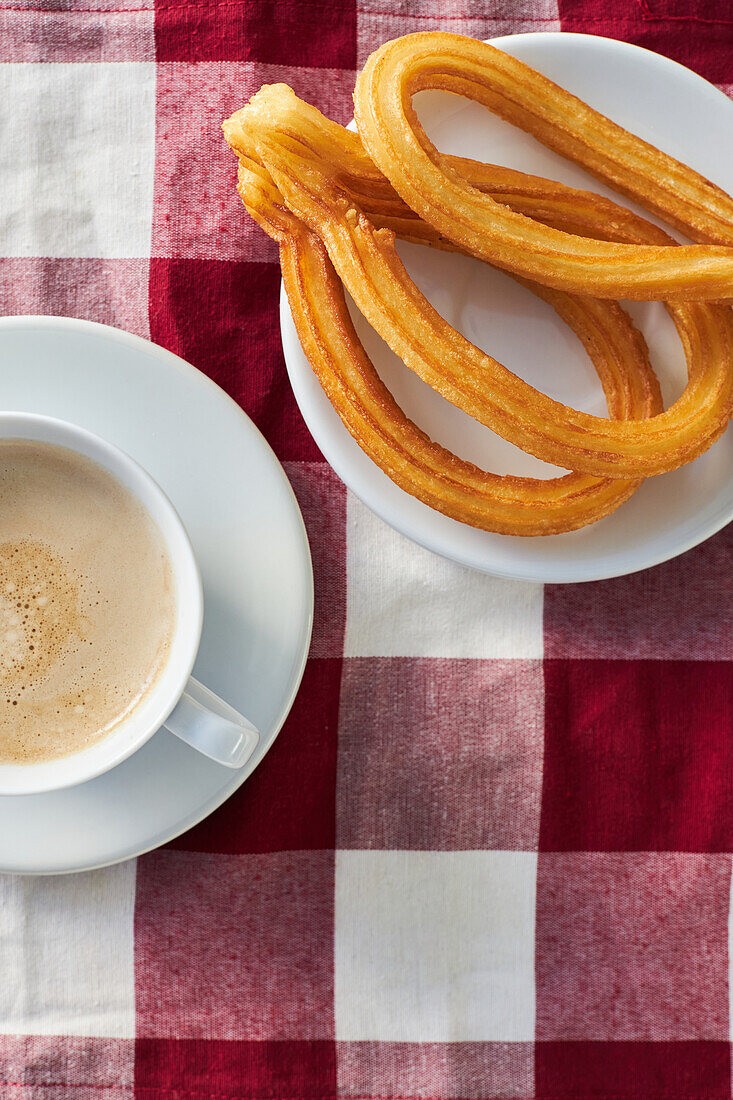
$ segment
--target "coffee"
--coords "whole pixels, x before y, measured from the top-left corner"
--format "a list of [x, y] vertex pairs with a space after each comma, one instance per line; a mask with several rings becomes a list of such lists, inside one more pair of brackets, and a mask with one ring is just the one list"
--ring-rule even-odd
[[89, 459], [65, 448], [33, 441], [0, 439], [0, 763], [34, 763], [58, 758], [82, 750], [107, 736], [147, 696], [167, 661], [175, 623], [175, 601], [172, 569], [161, 533], [139, 501], [113, 475]]

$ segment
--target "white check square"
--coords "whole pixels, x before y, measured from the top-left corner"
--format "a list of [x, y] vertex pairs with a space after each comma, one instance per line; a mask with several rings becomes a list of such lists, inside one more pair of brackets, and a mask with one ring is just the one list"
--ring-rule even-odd
[[117, 258], [150, 256], [155, 163], [156, 71], [155, 62], [118, 62], [108, 63], [5, 64], [0, 66], [0, 93], [4, 107], [0, 117], [0, 227], [5, 257], [36, 256]]
[[107, 869], [84, 874], [50, 877], [0, 876], [0, 1034], [61, 1035], [131, 1038], [135, 1036], [134, 924], [136, 863], [131, 861]]
[[358, 498], [349, 492], [347, 499], [347, 618], [343, 653], [348, 657], [535, 658], [543, 657], [543, 585], [494, 577], [464, 568], [428, 551], [398, 533], [368, 509]]
[[410, 851], [338, 851], [336, 867], [335, 960], [335, 1011], [337, 1040], [402, 1042], [533, 1041], [535, 1010], [534, 945], [537, 854], [503, 851], [427, 852]]

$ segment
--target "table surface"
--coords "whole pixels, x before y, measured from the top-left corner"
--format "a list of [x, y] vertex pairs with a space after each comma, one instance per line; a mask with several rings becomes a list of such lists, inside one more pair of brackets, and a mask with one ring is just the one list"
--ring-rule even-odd
[[304, 512], [314, 559], [317, 618], [301, 694], [271, 753], [244, 787], [215, 815], [162, 850], [107, 870], [55, 879], [0, 877], [0, 1095], [24, 1100], [140, 1097], [144, 1100], [488, 1100], [499, 1097], [670, 1100], [731, 1096], [729, 935], [733, 833], [733, 577], [730, 528], [674, 562], [624, 579], [574, 586], [543, 586], [495, 579], [446, 562], [397, 535], [347, 493], [307, 433], [287, 383], [278, 324], [279, 271], [274, 246], [246, 216], [234, 191], [235, 163], [219, 135], [219, 123], [264, 83], [283, 80], [338, 121], [349, 120], [355, 70], [381, 41], [415, 29], [446, 29], [483, 38], [524, 31], [583, 32], [625, 39], [673, 57], [728, 91], [733, 85], [733, 11], [728, 0], [204, 0], [112, 5], [114, 0], [11, 2], [0, 5], [0, 309], [6, 313], [55, 313], [94, 319], [140, 334], [178, 353], [219, 383], [254, 419], [284, 464]]

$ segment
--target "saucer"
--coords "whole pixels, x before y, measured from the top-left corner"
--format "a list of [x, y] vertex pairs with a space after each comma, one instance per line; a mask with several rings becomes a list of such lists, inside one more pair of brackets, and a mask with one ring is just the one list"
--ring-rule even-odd
[[269, 750], [291, 707], [302, 676], [309, 647], [313, 607], [313, 582], [309, 548], [301, 514], [286, 475], [267, 443], [240, 407], [202, 373], [167, 351], [140, 338], [106, 326], [73, 319], [49, 317], [0, 318], [0, 359], [3, 365], [2, 405], [6, 409], [46, 414], [76, 423], [110, 440], [142, 464], [168, 494], [187, 528], [203, 576], [205, 612], [204, 629], [193, 675], [251, 719], [263, 733], [257, 752], [239, 772], [217, 765], [161, 729], [129, 759], [93, 781], [66, 790], [40, 795], [0, 798], [0, 872], [47, 874], [87, 870], [128, 859], [167, 842], [204, 819], [240, 787]]
[[[595, 580], [634, 572], [672, 558], [712, 535], [733, 518], [733, 431], [729, 430], [702, 458], [672, 473], [650, 479], [612, 515], [578, 532], [526, 539], [480, 531], [438, 513], [397, 487], [358, 447], [325, 396], [298, 342], [285, 294], [281, 297], [281, 328], [287, 368], [299, 408], [322, 453], [349, 488], [388, 524], [427, 548], [463, 564], [496, 575], [547, 583]], [[721, 91], [679, 64], [637, 46], [595, 36], [567, 33], [531, 33], [494, 39], [493, 44], [534, 67], [634, 133], [695, 168], [728, 191], [733, 191], [733, 104]], [[542, 391], [572, 407], [607, 417], [599, 381], [579, 342], [548, 306], [506, 275], [472, 259], [399, 242], [398, 248], [410, 275], [437, 310], [472, 341]], [[578, 168], [477, 104], [446, 92], [421, 92], [414, 103], [428, 135], [440, 150], [518, 169], [604, 194], [650, 217]], [[444, 400], [407, 369], [355, 312], [356, 329], [380, 374], [406, 413], [430, 436], [464, 458], [496, 473], [551, 477], [559, 471], [517, 449]], [[686, 374], [682, 349], [662, 304], [632, 302], [628, 309], [646, 337], [667, 405], [682, 392]]]

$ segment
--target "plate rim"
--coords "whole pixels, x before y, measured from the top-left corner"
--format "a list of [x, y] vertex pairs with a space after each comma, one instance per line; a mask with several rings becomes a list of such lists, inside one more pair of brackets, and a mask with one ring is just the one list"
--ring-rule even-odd
[[[445, 546], [446, 538], [439, 533], [430, 539], [422, 529], [418, 534], [400, 523], [399, 510], [383, 503], [379, 485], [370, 492], [366, 482], [358, 488], [342, 474], [342, 470], [349, 472], [350, 458], [338, 442], [338, 431], [334, 441], [327, 430], [314, 433], [311, 425], [318, 415], [309, 408], [308, 398], [302, 401], [301, 366], [295, 360], [300, 352], [312, 376], [312, 370], [297, 338], [284, 284], [281, 278], [280, 289], [280, 332], [286, 368], [298, 407], [316, 443], [337, 475], [351, 492], [371, 511], [400, 534], [425, 549], [457, 564], [500, 578], [544, 584], [572, 584], [607, 580], [631, 575], [673, 560], [709, 539], [733, 520], [733, 497], [692, 534], [678, 542], [667, 552], [651, 553], [629, 567], [620, 561], [616, 566], [598, 566], [596, 558], [578, 562], [567, 556], [560, 569], [559, 563], [554, 565], [550, 576], [531, 566], [516, 570], [478, 560], [479, 554]], [[590, 41], [603, 43], [614, 49], [647, 55], [664, 68], [670, 68], [694, 83], [702, 82], [720, 101], [732, 106], [730, 98], [707, 79], [681, 63], [645, 47], [606, 36], [574, 32], [527, 31], [493, 37], [484, 41], [500, 48], [502, 43], [527, 40], [557, 43], [558, 39], [578, 44]], [[392, 481], [393, 487], [409, 499], [414, 499]], [[368, 456], [364, 456], [384, 477], [388, 477]], [[503, 539], [514, 539], [522, 537], [492, 533]], [[337, 427], [348, 434], [340, 418]], [[347, 128], [355, 129], [353, 118]], [[456, 520], [450, 521], [463, 527], [467, 526]]]
[[[267, 736], [265, 749], [260, 756], [257, 752], [239, 772], [232, 773], [232, 779], [201, 813], [196, 813], [180, 828], [177, 823], [172, 832], [157, 834], [150, 844], [103, 861], [78, 863], [60, 868], [24, 868], [0, 866], [0, 873], [22, 876], [47, 876], [83, 873], [117, 865], [146, 854], [179, 837], [202, 822], [236, 793], [259, 766], [271, 750], [292, 708], [301, 685], [310, 650], [314, 618], [314, 577], [311, 551], [304, 519], [295, 492], [280, 461], [264, 436], [238, 403], [212, 379], [181, 357], [148, 339], [120, 328], [87, 319], [47, 314], [19, 314], [0, 316], [0, 329], [59, 329], [110, 339], [163, 361], [179, 373], [215, 392], [217, 399], [223, 399], [237, 412], [254, 436], [285, 488], [287, 497], [293, 506], [300, 538], [300, 559], [305, 583], [303, 591], [305, 614], [299, 626], [299, 656], [290, 669], [288, 691], [277, 718]], [[4, 796], [11, 799], [25, 796]], [[71, 797], [75, 787], [68, 790]]]

